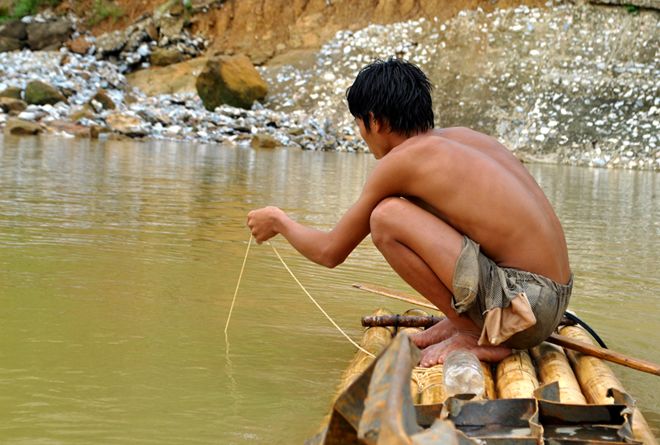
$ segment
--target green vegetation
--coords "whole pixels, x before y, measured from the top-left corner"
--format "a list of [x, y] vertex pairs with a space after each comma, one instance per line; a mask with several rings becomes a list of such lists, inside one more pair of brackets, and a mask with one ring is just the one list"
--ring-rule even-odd
[[17, 0], [11, 3], [13, 7], [0, 7], [0, 21], [4, 21], [12, 19], [19, 19], [25, 16], [36, 14], [42, 6], [57, 6], [62, 0]]
[[627, 12], [633, 15], [637, 15], [639, 12], [639, 7], [636, 6], [631, 4], [627, 4], [629, 5], [625, 5]]
[[106, 20], [109, 19], [116, 21], [124, 15], [124, 11], [112, 1], [100, 0], [94, 0], [91, 12], [87, 22], [88, 26], [93, 26]]

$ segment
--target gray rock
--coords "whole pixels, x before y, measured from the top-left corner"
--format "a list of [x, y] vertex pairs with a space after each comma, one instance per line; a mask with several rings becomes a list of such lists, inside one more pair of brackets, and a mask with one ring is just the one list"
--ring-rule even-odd
[[165, 66], [170, 65], [181, 62], [187, 57], [175, 48], [157, 48], [152, 51], [150, 59], [152, 65], [157, 66]]
[[23, 44], [20, 40], [10, 37], [0, 36], [0, 52], [5, 52], [14, 51], [22, 49]]
[[0, 108], [6, 113], [19, 113], [23, 111], [27, 108], [27, 104], [23, 101], [19, 99], [8, 97], [0, 97]]
[[39, 116], [40, 113], [37, 113], [33, 111], [27, 110], [19, 113], [17, 117], [22, 120], [25, 121], [34, 121], [38, 120]]
[[35, 80], [28, 83], [25, 90], [25, 101], [29, 104], [39, 105], [54, 104], [61, 101], [66, 103], [66, 99], [58, 89], [44, 82]]
[[185, 22], [185, 17], [172, 17], [164, 16], [159, 20], [160, 32], [161, 37], [166, 37], [171, 40], [176, 38], [182, 33]]
[[103, 89], [99, 89], [89, 102], [94, 101], [100, 104], [101, 108], [107, 110], [112, 110], [116, 109], [116, 105], [110, 96], [109, 96], [107, 91]]
[[142, 137], [148, 134], [143, 122], [139, 117], [119, 112], [114, 112], [106, 117], [106, 122], [108, 126], [112, 131], [131, 137]]
[[48, 47], [57, 47], [69, 39], [73, 30], [72, 23], [66, 19], [61, 19], [44, 23], [31, 23], [27, 25], [27, 34], [28, 46], [33, 50], [39, 50]]
[[127, 39], [125, 32], [121, 31], [115, 31], [110, 33], [106, 33], [98, 37], [96, 43], [97, 52], [103, 57], [119, 54], [126, 45]]
[[0, 36], [13, 38], [19, 40], [27, 40], [27, 33], [26, 24], [25, 24], [19, 20], [12, 20], [0, 25]]
[[9, 87], [4, 90], [0, 91], [0, 97], [7, 97], [17, 99], [22, 99], [22, 89], [17, 87]]

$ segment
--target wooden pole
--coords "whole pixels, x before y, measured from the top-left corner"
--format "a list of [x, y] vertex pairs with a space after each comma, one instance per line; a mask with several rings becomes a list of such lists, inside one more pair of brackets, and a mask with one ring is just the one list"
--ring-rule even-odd
[[561, 335], [553, 333], [547, 341], [556, 345], [598, 358], [625, 366], [633, 369], [660, 376], [660, 366], [648, 361], [627, 356], [617, 352], [606, 349]]
[[371, 284], [366, 284], [356, 283], [352, 285], [352, 286], [358, 289], [395, 299], [406, 302], [437, 311], [439, 311], [437, 307], [427, 302], [422, 301], [415, 297], [406, 295], [400, 292], [388, 289], [387, 288]]
[[[557, 334], [552, 334], [546, 341], [568, 349], [574, 350], [595, 357], [615, 363], [644, 372], [660, 376], [660, 365], [644, 360], [633, 358], [626, 355], [573, 339]], [[353, 287], [373, 293], [402, 301], [437, 310], [433, 305], [421, 301], [417, 298], [399, 292], [375, 285], [363, 284], [354, 284]]]
[[427, 328], [432, 326], [442, 320], [442, 318], [433, 316], [425, 315], [414, 316], [412, 315], [382, 315], [380, 316], [366, 316], [362, 317], [361, 322], [362, 326], [366, 327], [381, 326], [409, 327], [422, 328]]

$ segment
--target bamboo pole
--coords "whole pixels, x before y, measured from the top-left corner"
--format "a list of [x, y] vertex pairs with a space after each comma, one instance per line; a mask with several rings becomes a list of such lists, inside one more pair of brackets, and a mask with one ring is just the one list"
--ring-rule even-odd
[[416, 393], [419, 394], [418, 403], [422, 405], [427, 405], [441, 403], [447, 398], [446, 391], [443, 382], [443, 366], [440, 364], [429, 368], [415, 367], [412, 373], [412, 381], [416, 389]]
[[555, 382], [559, 384], [559, 402], [569, 404], [587, 404], [586, 400], [580, 388], [579, 384], [564, 352], [560, 347], [545, 342], [529, 350], [536, 363], [540, 380], [543, 385]]
[[[615, 388], [625, 393], [623, 386], [609, 367], [601, 360], [576, 351], [567, 350], [566, 352], [572, 365], [585, 397], [590, 404], [613, 404], [614, 400], [606, 395], [609, 388]], [[640, 410], [635, 407], [633, 413], [633, 432], [635, 439], [642, 441], [646, 445], [657, 445], [658, 443]], [[583, 343], [593, 343], [587, 332], [578, 326], [565, 326], [559, 330], [562, 335]]]
[[497, 395], [492, 370], [492, 364], [482, 361], [481, 360], [481, 364], [484, 376], [484, 398], [490, 400], [497, 399]]
[[420, 300], [420, 299], [409, 295], [405, 295], [400, 292], [388, 289], [387, 288], [371, 284], [354, 283], [352, 286], [358, 289], [395, 299], [413, 304], [422, 307], [440, 312], [435, 306], [428, 302]]
[[498, 398], [504, 399], [513, 398], [533, 398], [535, 389], [539, 386], [535, 370], [531, 359], [529, 355], [526, 351], [514, 351], [512, 354], [498, 363], [496, 373], [496, 383]]
[[[422, 404], [422, 397], [418, 380], [417, 380], [420, 376], [415, 374], [415, 368], [413, 370], [410, 383], [412, 400], [414, 404]], [[424, 317], [430, 315], [425, 311], [418, 308], [411, 308], [404, 312], [403, 316], [410, 317]], [[410, 336], [420, 332], [424, 329], [420, 327], [405, 327], [399, 326], [397, 330], [396, 335], [401, 332], [405, 333]]]
[[[393, 327], [368, 327], [364, 332], [360, 343], [363, 348], [376, 356], [389, 345], [392, 340]], [[338, 394], [345, 390], [372, 362], [375, 359], [359, 349], [351, 362], [344, 372], [337, 393]], [[390, 311], [386, 309], [379, 309], [373, 313], [374, 316], [385, 315], [391, 315]]]

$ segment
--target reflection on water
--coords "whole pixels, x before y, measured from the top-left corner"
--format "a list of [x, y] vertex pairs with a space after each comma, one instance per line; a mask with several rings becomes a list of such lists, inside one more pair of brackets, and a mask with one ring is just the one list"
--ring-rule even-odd
[[[225, 355], [224, 326], [248, 239], [244, 223], [247, 210], [267, 204], [280, 205], [298, 219], [319, 228], [329, 228], [357, 196], [374, 160], [368, 155], [275, 150], [267, 151], [199, 145], [14, 138], [0, 142], [0, 420], [0, 437], [3, 443], [63, 442], [68, 443], [299, 443], [313, 433], [328, 406], [335, 384], [354, 351], [300, 291], [267, 246], [252, 246], [229, 331], [230, 355]], [[660, 217], [658, 173], [599, 170], [531, 164], [530, 169], [554, 203], [566, 229], [576, 283], [572, 307], [596, 328], [613, 349], [660, 363], [660, 354], [654, 345], [660, 290], [657, 254], [660, 249]], [[407, 306], [350, 289], [357, 280], [405, 289], [367, 239], [341, 268], [328, 270], [305, 261], [279, 238], [275, 244], [311, 293], [353, 338], [360, 338], [359, 317], [382, 304], [399, 311]], [[613, 368], [632, 394], [640, 398], [641, 407], [656, 430], [660, 425], [660, 386], [655, 378], [617, 366]]]

